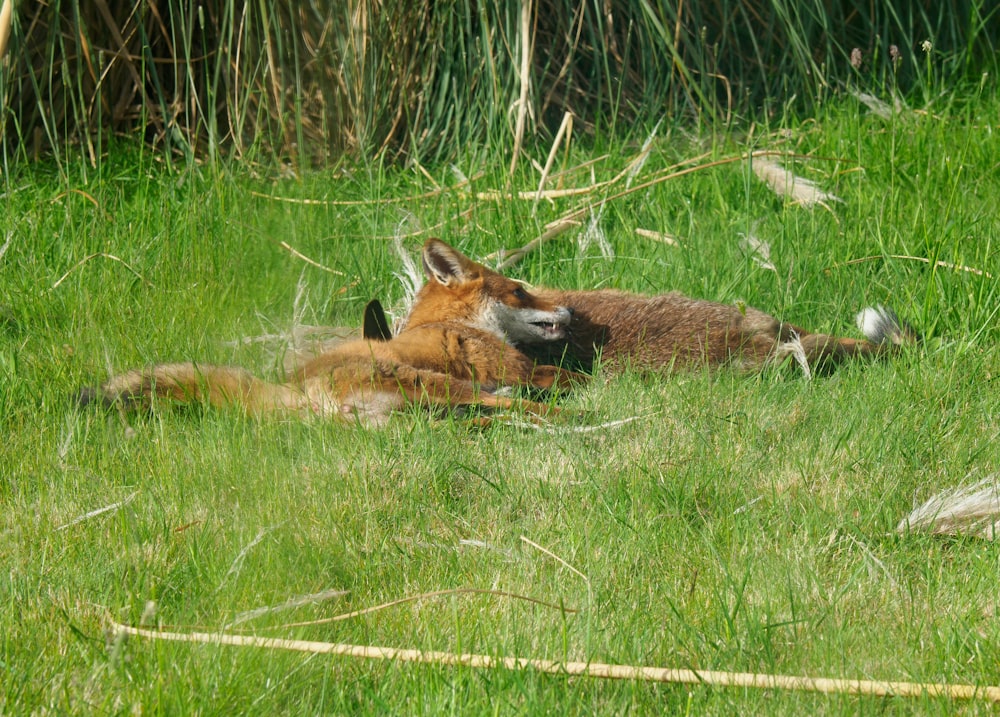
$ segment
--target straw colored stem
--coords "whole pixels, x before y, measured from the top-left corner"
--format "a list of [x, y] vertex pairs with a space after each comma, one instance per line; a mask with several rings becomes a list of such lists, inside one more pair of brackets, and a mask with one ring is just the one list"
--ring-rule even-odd
[[12, 23], [13, 4], [12, 0], [4, 0], [2, 6], [0, 6], [0, 61], [4, 57], [9, 40]]
[[624, 680], [815, 692], [829, 694], [847, 694], [902, 697], [943, 696], [955, 699], [978, 699], [1000, 702], [1000, 687], [986, 686], [822, 678], [768, 674], [694, 670], [581, 662], [563, 662], [531, 658], [456, 653], [248, 636], [223, 633], [190, 633], [160, 632], [114, 624], [115, 633], [160, 640], [220, 645], [253, 647], [427, 664], [461, 666], [481, 669], [504, 668], [510, 670], [532, 669], [543, 673]]
[[521, 49], [519, 78], [520, 84], [519, 98], [517, 102], [517, 110], [513, 150], [509, 174], [513, 177], [522, 145], [528, 106], [528, 100], [530, 76], [531, 46], [530, 24], [531, 12], [531, 0], [522, 0], [520, 20]]

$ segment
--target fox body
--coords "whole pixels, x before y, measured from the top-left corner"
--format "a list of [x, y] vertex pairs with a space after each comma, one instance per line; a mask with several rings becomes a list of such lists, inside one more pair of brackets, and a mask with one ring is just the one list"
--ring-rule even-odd
[[569, 386], [585, 377], [550, 365], [541, 365], [511, 345], [505, 327], [521, 340], [556, 340], [564, 337], [571, 315], [567, 309], [530, 294], [517, 283], [493, 272], [484, 272], [477, 279], [475, 265], [467, 261], [461, 283], [453, 279], [459, 269], [450, 253], [436, 254], [431, 247], [424, 255], [428, 275], [435, 277], [421, 293], [420, 310], [411, 315], [405, 329], [390, 339], [377, 305], [366, 308], [365, 333], [372, 337], [338, 344], [301, 365], [287, 383], [266, 382], [239, 368], [190, 363], [162, 364], [117, 375], [98, 388], [81, 391], [80, 403], [98, 402], [132, 408], [150, 408], [155, 398], [181, 403], [206, 402], [214, 406], [238, 406], [253, 414], [281, 411], [301, 412], [377, 425], [383, 423], [391, 412], [413, 403], [444, 407], [479, 405], [494, 408], [520, 407], [542, 416], [555, 410], [552, 406], [495, 395], [499, 387], [521, 385], [542, 390]]
[[[868, 339], [841, 338], [809, 331], [781, 321], [757, 309], [690, 298], [677, 293], [647, 296], [612, 290], [568, 291], [541, 288], [530, 293], [532, 301], [548, 307], [566, 307], [569, 313], [568, 323], [543, 324], [532, 307], [520, 305], [509, 279], [473, 261], [442, 242], [432, 239], [423, 247], [424, 264], [442, 268], [438, 272], [428, 269], [429, 282], [418, 295], [408, 320], [428, 321], [433, 315], [502, 335], [532, 359], [547, 365], [560, 362], [590, 372], [599, 356], [604, 367], [613, 370], [629, 366], [643, 370], [666, 370], [697, 365], [729, 365], [752, 371], [792, 355], [814, 368], [828, 366], [855, 357], [873, 357], [916, 339], [912, 331], [902, 325], [891, 310], [882, 307], [866, 309], [858, 317], [858, 324]], [[447, 293], [464, 298], [458, 306], [448, 306], [446, 301], [428, 301], [429, 297], [442, 296]]]
[[690, 298], [679, 293], [645, 296], [612, 290], [582, 291], [541, 290], [538, 295], [548, 300], [564, 302], [575, 310], [565, 338], [550, 342], [519, 345], [525, 353], [542, 362], [555, 362], [564, 357], [581, 370], [590, 371], [599, 355], [604, 367], [612, 371], [627, 367], [648, 371], [705, 365], [714, 366], [729, 365], [742, 370], [758, 370], [768, 363], [796, 357], [812, 368], [828, 368], [850, 358], [879, 356], [891, 348], [915, 339], [900, 323], [893, 312], [883, 307], [866, 309], [858, 317], [868, 339], [843, 338], [809, 331], [777, 319], [761, 310]]

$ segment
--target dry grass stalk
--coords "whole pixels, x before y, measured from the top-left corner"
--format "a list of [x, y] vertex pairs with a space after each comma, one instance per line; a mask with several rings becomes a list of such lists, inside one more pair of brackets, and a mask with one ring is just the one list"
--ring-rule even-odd
[[530, 67], [533, 39], [530, 31], [531, 11], [531, 0], [521, 0], [520, 29], [520, 48], [521, 52], [519, 78], [520, 89], [519, 96], [516, 104], [517, 114], [515, 126], [513, 151], [509, 175], [513, 178], [517, 163], [520, 154], [529, 106], [528, 97], [530, 85]]
[[229, 624], [229, 628], [275, 612], [285, 611], [306, 605], [310, 605], [348, 595], [350, 591], [335, 589], [330, 589], [319, 592], [290, 598], [282, 603], [272, 606], [266, 606], [239, 613]]
[[302, 344], [310, 342], [333, 345], [348, 340], [358, 338], [360, 334], [358, 327], [309, 325], [295, 323], [290, 330], [247, 336], [222, 342], [223, 346], [232, 348], [257, 344], [288, 343], [293, 350]]
[[[590, 195], [625, 180], [627, 190], [635, 178], [641, 171], [651, 153], [653, 140], [655, 139], [660, 123], [656, 125], [637, 154], [629, 160], [624, 168], [612, 179], [593, 183], [585, 187], [563, 188], [544, 190], [544, 184], [550, 178], [549, 173], [564, 134], [566, 134], [566, 150], [569, 148], [569, 135], [573, 127], [572, 113], [566, 112], [549, 153], [545, 167], [541, 169], [542, 176], [537, 190], [533, 191], [508, 192], [497, 190], [486, 190], [477, 192], [472, 196], [481, 200], [505, 201], [511, 198], [533, 200], [535, 207], [540, 199], [555, 199], [575, 196]], [[592, 167], [597, 160], [591, 160], [568, 171], [577, 171], [583, 168]], [[667, 169], [672, 169], [697, 160], [688, 160], [683, 163]]]
[[561, 181], [571, 175], [584, 171], [590, 171], [592, 167], [605, 161], [610, 158], [610, 154], [604, 153], [584, 161], [577, 165], [559, 171], [551, 176], [553, 180], [557, 179]]
[[9, 230], [6, 235], [5, 243], [0, 247], [0, 259], [4, 256], [9, 248], [12, 242], [14, 232], [13, 230]]
[[597, 245], [605, 261], [613, 261], [615, 254], [614, 250], [601, 225], [605, 206], [602, 201], [596, 213], [592, 209], [590, 220], [584, 229], [577, 237], [577, 244], [581, 253], [585, 252], [593, 243]]
[[979, 482], [938, 493], [916, 508], [898, 524], [896, 531], [900, 533], [915, 532], [926, 532], [937, 535], [958, 535], [995, 540], [1000, 536], [1000, 474], [992, 474]]
[[342, 232], [340, 236], [347, 238], [382, 241], [391, 241], [397, 238], [406, 239], [431, 235], [467, 222], [472, 214], [478, 209], [473, 205], [435, 224], [427, 226], [416, 224], [411, 229], [394, 231], [392, 235], [382, 234], [374, 234], [369, 232], [359, 233]]
[[420, 173], [423, 176], [433, 185], [436, 190], [440, 190], [441, 186], [429, 171], [415, 158], [412, 161], [413, 165]]
[[541, 433], [555, 435], [582, 434], [604, 432], [610, 429], [615, 429], [647, 417], [644, 416], [635, 416], [584, 426], [558, 426], [547, 424], [527, 422], [515, 415], [511, 415], [504, 423], [518, 428], [535, 430]]
[[590, 581], [588, 577], [565, 560], [551, 551], [522, 535], [520, 538], [522, 542], [526, 543], [557, 561], [569, 570], [581, 578], [588, 586], [588, 592], [590, 588]]
[[185, 633], [152, 631], [113, 623], [110, 627], [117, 641], [124, 634], [156, 640], [288, 650], [317, 654], [329, 654], [361, 658], [440, 665], [462, 666], [481, 669], [503, 668], [514, 671], [528, 670], [565, 676], [577, 676], [645, 682], [673, 683], [841, 694], [910, 697], [947, 697], [953, 699], [977, 699], [1000, 703], [1000, 687], [988, 686], [841, 679], [754, 673], [707, 671], [581, 662], [562, 662], [532, 658], [426, 651], [386, 647], [270, 638], [222, 633]]
[[[507, 254], [497, 269], [502, 271], [514, 265], [529, 253], [543, 244], [575, 226], [580, 226], [583, 219], [592, 212], [592, 203], [588, 203], [567, 213], [546, 225], [546, 231], [521, 248]], [[627, 188], [603, 199], [602, 204], [619, 199], [634, 193], [642, 191], [657, 184], [684, 176], [691, 173], [744, 160], [744, 156], [740, 155], [710, 162], [702, 165], [689, 166], [675, 171], [669, 171], [690, 163], [686, 162], [668, 168], [667, 172], [645, 182]], [[627, 177], [631, 168], [631, 163], [610, 182], [596, 184], [587, 189], [588, 193], [617, 182]], [[707, 155], [702, 155], [699, 160]]]
[[[676, 179], [690, 174], [745, 160], [745, 155], [738, 155], [724, 158], [703, 164], [699, 164], [674, 171], [676, 167], [684, 166], [690, 162], [680, 163], [666, 170], [662, 173], [644, 182], [627, 188], [605, 198], [605, 202], [615, 201], [629, 195], [643, 191], [658, 184]], [[590, 212], [590, 203], [566, 214], [562, 219], [580, 220]], [[625, 177], [629, 173], [627, 168], [618, 176]]]
[[230, 577], [238, 576], [242, 569], [244, 560], [253, 548], [263, 541], [267, 534], [273, 530], [276, 526], [268, 526], [270, 527], [260, 529], [254, 539], [244, 546], [233, 561], [230, 567], [217, 588], [216, 592], [220, 591]]
[[578, 610], [555, 604], [534, 598], [500, 590], [475, 588], [456, 588], [429, 592], [413, 595], [331, 617], [312, 621], [291, 623], [280, 626], [282, 628], [293, 628], [338, 622], [350, 619], [400, 605], [434, 598], [458, 595], [488, 595], [514, 599], [554, 609], [570, 614], [576, 614]]
[[85, 257], [78, 262], [54, 283], [50, 290], [54, 290], [64, 282], [74, 271], [93, 259], [98, 258], [105, 258], [120, 263], [150, 288], [156, 287], [144, 277], [128, 263], [116, 256], [108, 253], [98, 252]]
[[531, 200], [545, 199], [550, 200], [591, 194], [599, 187], [607, 185], [606, 181], [592, 186], [551, 189], [527, 190], [510, 193], [492, 189], [476, 192], [470, 196], [480, 200], [502, 202], [510, 199]]
[[898, 260], [915, 261], [943, 268], [971, 273], [991, 279], [993, 278], [991, 274], [981, 269], [939, 260], [933, 261], [925, 257], [921, 257], [905, 255], [873, 255], [871, 256], [863, 257], [836, 264], [830, 266], [829, 269], [839, 268], [845, 266], [888, 258]]
[[790, 341], [783, 342], [777, 347], [776, 352], [777, 358], [782, 359], [791, 356], [802, 370], [805, 380], [812, 380], [812, 374], [804, 348], [799, 337], [795, 334]]
[[[629, 184], [647, 160], [650, 149], [644, 145], [643, 149], [629, 161], [621, 171], [611, 179], [592, 183], [588, 186], [511, 192], [494, 189], [481, 190], [467, 195], [479, 200], [506, 201], [510, 199], [533, 200], [539, 198], [552, 200], [561, 198], [592, 195], [604, 189], [619, 184], [624, 179]], [[638, 188], [648, 187], [659, 182], [658, 177], [671, 178], [679, 168], [686, 167], [701, 161], [708, 157], [711, 153], [705, 153], [660, 170], [653, 175], [653, 179]], [[592, 167], [596, 163], [607, 158], [607, 154], [549, 177], [551, 179]], [[627, 183], [625, 192], [611, 198], [617, 198], [631, 192]]]
[[103, 507], [88, 512], [62, 525], [58, 526], [55, 530], [60, 531], [106, 513], [113, 511], [128, 504], [137, 497], [139, 491], [134, 491], [124, 499]]
[[280, 241], [278, 245], [294, 256], [317, 268], [332, 274], [343, 277], [344, 273], [327, 267], [304, 255], [292, 247], [284, 241]]
[[565, 135], [566, 149], [568, 153], [572, 132], [573, 121], [571, 112], [566, 112], [554, 139], [541, 176], [535, 197], [531, 215], [534, 217], [538, 202], [541, 198], [559, 147]]
[[752, 169], [755, 175], [766, 184], [780, 197], [789, 199], [793, 203], [808, 207], [819, 205], [829, 210], [828, 202], [843, 202], [840, 198], [823, 190], [813, 181], [797, 176], [776, 162], [755, 156], [751, 163]]
[[[687, 167], [695, 166], [711, 156], [711, 152], [705, 152], [701, 154], [688, 158], [656, 171], [651, 176], [652, 181], [659, 177], [665, 175], [670, 175], [680, 169]], [[629, 174], [632, 162], [636, 161], [634, 159], [611, 181], [616, 182]]]
[[663, 120], [659, 120], [644, 142], [638, 155], [630, 162], [625, 175], [626, 181], [626, 188], [629, 188], [635, 178], [642, 170], [651, 153], [652, 145], [661, 124]]
[[410, 204], [434, 198], [451, 191], [457, 191], [470, 184], [474, 181], [482, 177], [483, 173], [478, 173], [470, 178], [464, 178], [457, 184], [451, 187], [442, 187], [421, 194], [404, 197], [392, 197], [370, 200], [322, 200], [307, 198], [299, 198], [278, 196], [250, 190], [249, 195], [262, 199], [306, 206], [373, 206], [403, 204]]
[[13, 5], [12, 0], [4, 0], [3, 4], [0, 8], [0, 61], [5, 56], [9, 40], [12, 25]]
[[635, 232], [638, 236], [660, 242], [672, 246], [680, 246], [679, 241], [673, 236], [669, 234], [641, 228], [636, 228]]
[[753, 234], [746, 235], [741, 233], [739, 245], [744, 254], [750, 258], [755, 264], [763, 269], [777, 273], [777, 269], [771, 260], [769, 243], [760, 239]]
[[395, 335], [405, 327], [406, 320], [416, 300], [416, 296], [424, 283], [425, 275], [415, 259], [404, 247], [401, 236], [397, 236], [394, 240], [393, 245], [395, 251], [401, 262], [403, 268], [402, 272], [393, 272], [393, 276], [398, 279], [404, 290], [404, 295], [401, 301], [401, 306], [394, 311], [392, 331]]
[[849, 93], [868, 108], [871, 112], [882, 119], [887, 120], [891, 119], [894, 114], [898, 114], [904, 110], [905, 106], [900, 98], [895, 94], [893, 98], [893, 107], [883, 101], [872, 95], [853, 88], [849, 88]]
[[525, 256], [543, 244], [573, 228], [582, 225], [578, 219], [560, 219], [547, 225], [546, 230], [540, 235], [521, 248], [507, 254], [498, 266], [498, 272], [509, 268], [517, 263]]

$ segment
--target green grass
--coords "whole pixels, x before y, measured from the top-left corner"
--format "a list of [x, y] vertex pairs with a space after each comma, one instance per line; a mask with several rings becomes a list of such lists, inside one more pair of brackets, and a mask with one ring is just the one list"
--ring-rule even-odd
[[[502, 425], [480, 433], [456, 421], [401, 414], [380, 431], [297, 420], [251, 420], [232, 412], [191, 411], [132, 418], [129, 431], [116, 414], [74, 410], [72, 392], [119, 370], [160, 360], [230, 361], [275, 376], [274, 346], [228, 346], [226, 342], [290, 327], [300, 280], [306, 288], [301, 322], [355, 325], [368, 298], [399, 299], [391, 236], [428, 228], [473, 256], [522, 245], [575, 204], [515, 201], [487, 201], [453, 189], [418, 201], [388, 202], [434, 190], [418, 171], [361, 167], [272, 182], [226, 171], [169, 172], [122, 147], [95, 169], [18, 166], [1, 195], [10, 243], [0, 260], [0, 564], [0, 712], [75, 713], [599, 713], [650, 712], [816, 714], [985, 712], [983, 705], [586, 680], [513, 672], [376, 663], [260, 650], [131, 641], [108, 649], [104, 630], [112, 620], [138, 624], [150, 600], [163, 627], [218, 629], [242, 612], [334, 587], [350, 594], [321, 604], [272, 613], [243, 625], [259, 634], [315, 640], [559, 659], [834, 677], [1000, 684], [997, 545], [968, 539], [893, 534], [897, 521], [929, 495], [997, 471], [1000, 362], [996, 279], [906, 259], [850, 260], [898, 255], [958, 264], [999, 275], [994, 98], [973, 99], [883, 121], [852, 105], [829, 105], [812, 120], [757, 131], [746, 141], [691, 137], [677, 128], [663, 128], [638, 182], [676, 161], [708, 151], [717, 159], [752, 148], [780, 148], [821, 157], [795, 168], [844, 200], [827, 210], [786, 206], [737, 162], [700, 172], [607, 203], [600, 223], [617, 255], [609, 262], [595, 245], [580, 251], [572, 231], [541, 248], [508, 273], [545, 285], [667, 291], [748, 303], [810, 328], [853, 335], [852, 314], [864, 304], [888, 302], [928, 335], [922, 347], [883, 364], [846, 367], [831, 377], [807, 382], [793, 369], [772, 369], [758, 376], [697, 372], [668, 377], [602, 377], [564, 402], [608, 420], [640, 415], [637, 422], [596, 433], [541, 433]], [[281, 627], [453, 587], [513, 592], [579, 610], [573, 614], [492, 594], [426, 599], [322, 626]], [[473, 150], [457, 164], [479, 190], [504, 186], [507, 158]], [[737, 246], [740, 231], [769, 241], [776, 272], [759, 268]], [[612, 178], [639, 148], [612, 142], [596, 178]], [[321, 206], [262, 199], [252, 193], [364, 203]], [[676, 248], [637, 236], [635, 228], [668, 232], [682, 242]], [[344, 277], [311, 267], [278, 245], [281, 240]], [[84, 513], [132, 498], [120, 508], [60, 529]], [[524, 161], [515, 186], [532, 190], [539, 180]], [[438, 184], [456, 183], [448, 167], [430, 169]], [[587, 184], [590, 170], [566, 177], [567, 187]], [[569, 167], [600, 154], [575, 148]], [[580, 574], [521, 539], [547, 548]], [[405, 240], [415, 250], [425, 234]]]

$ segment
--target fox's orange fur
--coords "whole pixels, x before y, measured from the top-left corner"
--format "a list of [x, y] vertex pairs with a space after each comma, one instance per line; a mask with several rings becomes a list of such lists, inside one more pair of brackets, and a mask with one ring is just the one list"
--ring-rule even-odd
[[[567, 329], [551, 332], [539, 331], [530, 308], [521, 308], [510, 298], [510, 280], [468, 258], [434, 238], [423, 247], [424, 264], [449, 264], [458, 269], [443, 280], [433, 271], [428, 271], [429, 280], [415, 301], [408, 321], [426, 321], [434, 317], [483, 328], [505, 337], [528, 356], [547, 365], [563, 362], [590, 372], [599, 355], [605, 367], [613, 369], [629, 366], [650, 371], [698, 365], [730, 365], [749, 371], [796, 354], [812, 368], [823, 368], [850, 358], [878, 356], [899, 345], [915, 340], [915, 335], [899, 322], [892, 311], [881, 307], [864, 310], [857, 319], [868, 340], [844, 338], [810, 332], [777, 319], [757, 309], [690, 298], [674, 292], [650, 297], [613, 290], [567, 291], [541, 288], [530, 293], [534, 300], [553, 306], [565, 306], [572, 312]], [[454, 296], [464, 296], [461, 302], [426, 301], [446, 289]], [[492, 303], [504, 305], [504, 311], [492, 311], [486, 319], [483, 312], [469, 309]]]
[[540, 365], [514, 347], [498, 327], [508, 324], [507, 313], [516, 310], [524, 320], [512, 332], [522, 339], [562, 338], [571, 313], [565, 308], [535, 297], [515, 282], [492, 272], [480, 273], [478, 265], [446, 252], [425, 251], [425, 268], [434, 278], [419, 295], [418, 307], [401, 333], [385, 341], [383, 327], [371, 329], [366, 315], [366, 334], [373, 330], [379, 336], [339, 344], [305, 363], [288, 383], [269, 383], [240, 368], [190, 363], [162, 364], [117, 375], [98, 388], [81, 391], [81, 404], [95, 401], [135, 408], [151, 406], [155, 398], [181, 403], [206, 402], [214, 406], [238, 406], [253, 414], [281, 411], [300, 412], [370, 424], [382, 424], [391, 412], [411, 403], [450, 407], [472, 404], [495, 408], [521, 407], [541, 416], [553, 412], [553, 406], [498, 396], [493, 392], [499, 387], [520, 385], [540, 389], [568, 386], [584, 377], [549, 365]]

